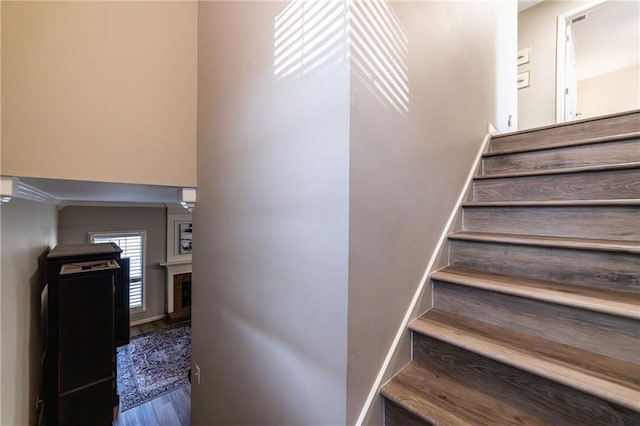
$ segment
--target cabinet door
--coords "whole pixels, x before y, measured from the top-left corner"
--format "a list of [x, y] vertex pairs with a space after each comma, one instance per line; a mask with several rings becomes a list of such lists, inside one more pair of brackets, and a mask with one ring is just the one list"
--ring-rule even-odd
[[130, 266], [130, 258], [116, 259], [120, 267], [119, 275], [116, 283], [115, 304], [115, 338], [116, 346], [120, 346], [128, 344], [130, 339], [130, 329], [129, 324], [130, 320], [129, 297], [129, 286], [130, 278], [129, 274]]
[[112, 387], [112, 381], [104, 381], [83, 389], [61, 396], [59, 400], [59, 420], [58, 425], [63, 426], [111, 426], [113, 417], [113, 409], [112, 404], [104, 402], [111, 400], [113, 390]]
[[98, 381], [113, 378], [114, 336], [114, 288], [116, 271], [106, 271], [101, 273], [81, 274], [59, 279], [59, 326], [58, 393], [62, 394]]

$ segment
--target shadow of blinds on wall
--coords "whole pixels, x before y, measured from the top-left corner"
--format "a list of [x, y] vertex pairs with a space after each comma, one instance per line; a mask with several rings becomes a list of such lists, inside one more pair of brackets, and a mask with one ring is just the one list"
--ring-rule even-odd
[[327, 70], [338, 64], [350, 63], [355, 75], [370, 88], [372, 93], [384, 106], [394, 108], [403, 118], [409, 114], [409, 81], [407, 64], [408, 38], [400, 21], [387, 0], [317, 1], [293, 0], [276, 16], [274, 24], [274, 75], [280, 78], [299, 78], [315, 71]]
[[113, 232], [105, 233], [93, 232], [89, 234], [91, 243], [105, 243], [112, 242], [118, 245], [123, 251], [120, 257], [125, 257], [130, 259], [130, 274], [129, 299], [130, 309], [143, 308], [143, 297], [144, 293], [143, 278], [143, 273], [144, 235], [144, 231], [136, 231], [134, 232]]
[[343, 63], [347, 53], [347, 42], [346, 35], [348, 18], [346, 3], [342, 1], [314, 1], [294, 0], [275, 18], [274, 29], [274, 74], [280, 78], [289, 77], [300, 77], [314, 71], [328, 68], [332, 65]]
[[349, 29], [350, 41], [350, 54], [355, 74], [371, 88], [372, 92], [382, 103], [392, 107], [402, 116], [406, 117], [409, 112], [409, 83], [407, 63], [408, 47], [408, 38], [400, 21], [389, 4], [387, 0], [367, 1], [356, 0], [351, 2], [351, 16]]

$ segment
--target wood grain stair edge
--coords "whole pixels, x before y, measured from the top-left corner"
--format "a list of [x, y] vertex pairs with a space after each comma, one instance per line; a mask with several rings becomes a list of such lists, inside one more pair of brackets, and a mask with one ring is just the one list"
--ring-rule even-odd
[[635, 241], [606, 240], [582, 238], [574, 238], [524, 235], [475, 232], [463, 231], [448, 234], [448, 240], [509, 244], [570, 249], [629, 253], [634, 254], [640, 254], [640, 243]]
[[536, 201], [503, 201], [481, 202], [474, 202], [470, 201], [462, 203], [462, 207], [468, 208], [481, 207], [615, 207], [636, 206], [640, 206], [640, 199], [612, 199], [610, 200], [558, 200]]
[[[588, 138], [571, 141], [562, 144], [547, 146], [518, 148], [516, 147], [505, 149], [485, 152], [482, 156], [484, 158], [496, 156], [533, 152], [553, 150], [567, 148], [604, 143], [622, 141], [633, 139], [640, 138], [640, 132], [631, 132], [626, 133]], [[520, 133], [513, 133], [493, 136], [491, 140], [495, 140], [519, 134]], [[537, 129], [540, 130], [547, 130], [545, 129]]]
[[462, 426], [473, 426], [473, 424], [464, 420], [441, 408], [436, 404], [429, 400], [424, 398], [409, 398], [403, 395], [410, 393], [414, 393], [415, 390], [409, 389], [407, 385], [403, 383], [399, 372], [399, 374], [382, 386], [380, 392], [385, 398], [412, 414], [418, 417], [423, 421], [430, 423], [434, 423], [445, 418], [451, 424], [458, 424]]
[[[640, 298], [631, 294], [622, 294], [618, 292], [581, 286], [569, 285], [527, 278], [504, 275], [453, 267], [447, 267], [431, 274], [430, 278], [434, 280], [533, 299], [573, 307], [640, 320]], [[636, 299], [634, 303], [629, 299]]]
[[411, 413], [428, 422], [436, 424], [450, 424], [463, 425], [490, 424], [498, 418], [506, 424], [540, 425], [544, 423], [537, 418], [484, 394], [442, 374], [432, 371], [425, 367], [411, 363], [403, 368], [400, 373], [381, 388], [382, 395]]
[[573, 174], [591, 172], [600, 172], [639, 169], [640, 167], [640, 162], [628, 162], [626, 163], [621, 163], [601, 165], [595, 165], [576, 167], [559, 168], [538, 170], [519, 171], [509, 172], [505, 172], [481, 175], [474, 176], [474, 180], [481, 180], [498, 179], [522, 177], [537, 176], [547, 176], [554, 175]]
[[634, 109], [625, 111], [616, 112], [599, 116], [585, 118], [559, 123], [555, 123], [519, 130], [497, 134], [492, 137], [497, 138], [502, 138], [520, 134], [529, 133], [556, 128], [568, 127], [594, 121], [605, 121], [609, 119], [617, 117], [630, 116], [640, 113], [640, 109]]
[[[465, 321], [462, 317], [433, 309], [426, 314], [410, 323], [409, 328], [413, 331], [426, 335], [506, 364], [574, 388], [636, 411], [640, 411], [640, 389], [631, 384], [627, 385], [592, 374], [566, 363], [557, 362], [547, 357], [541, 357], [537, 354], [530, 353], [514, 345], [507, 344], [485, 336], [479, 337], [473, 333], [446, 323], [440, 319], [450, 317]], [[534, 348], [542, 342], [552, 347], [562, 347], [563, 345], [528, 336]], [[500, 327], [484, 324], [488, 330], [494, 331]], [[506, 333], [514, 336], [523, 334], [508, 331], [500, 329]], [[577, 353], [585, 352], [577, 349], [572, 349]], [[478, 321], [472, 320], [465, 320], [474, 322], [478, 327]]]

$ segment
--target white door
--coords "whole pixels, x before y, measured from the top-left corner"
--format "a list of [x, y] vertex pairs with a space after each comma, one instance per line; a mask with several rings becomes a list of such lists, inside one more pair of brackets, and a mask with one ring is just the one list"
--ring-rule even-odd
[[578, 86], [576, 68], [576, 51], [573, 37], [571, 24], [567, 23], [566, 33], [567, 35], [566, 39], [565, 82], [565, 103], [564, 120], [567, 121], [575, 120], [579, 114], [577, 110], [577, 92]]

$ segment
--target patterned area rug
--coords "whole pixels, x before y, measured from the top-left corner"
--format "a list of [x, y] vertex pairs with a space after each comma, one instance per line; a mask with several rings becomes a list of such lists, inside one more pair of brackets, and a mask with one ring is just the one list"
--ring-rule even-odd
[[120, 398], [120, 411], [125, 411], [152, 399], [189, 384], [188, 377], [188, 371], [190, 367], [191, 349], [191, 331], [190, 322], [162, 330], [138, 336], [132, 338], [129, 344], [117, 349], [118, 375], [117, 379]]

